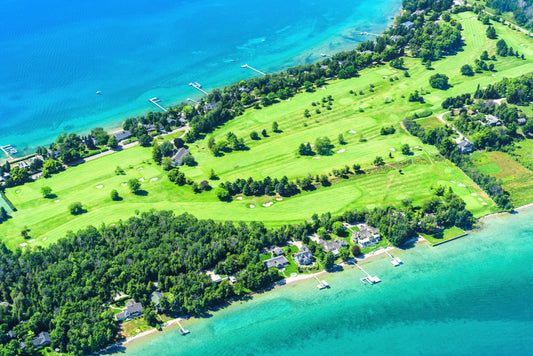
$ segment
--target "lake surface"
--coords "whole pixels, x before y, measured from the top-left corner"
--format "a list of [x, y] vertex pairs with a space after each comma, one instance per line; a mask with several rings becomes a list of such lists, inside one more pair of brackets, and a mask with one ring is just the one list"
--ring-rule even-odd
[[133, 356], [140, 355], [343, 355], [363, 354], [368, 355], [440, 355], [447, 354], [462, 355], [495, 354], [532, 355], [533, 313], [530, 300], [533, 293], [533, 270], [530, 265], [533, 254], [533, 209], [515, 215], [492, 218], [485, 221], [483, 228], [464, 238], [433, 248], [421, 243], [414, 248], [392, 252], [404, 262], [402, 266], [394, 268], [386, 256], [380, 256], [361, 264], [365, 269], [383, 280], [379, 285], [370, 286], [361, 284], [362, 273], [354, 268], [324, 276], [332, 289], [319, 291], [314, 280], [291, 285], [256, 296], [250, 301], [234, 304], [205, 319], [184, 321], [184, 326], [192, 332], [184, 338], [175, 328], [153, 335], [127, 346], [125, 354]]
[[26, 1], [3, 0], [0, 15], [0, 47], [3, 51], [0, 60], [0, 145], [12, 144], [21, 154], [33, 151], [36, 146], [51, 143], [61, 131], [80, 132], [99, 126], [116, 127], [127, 117], [159, 109], [147, 100], [157, 96], [163, 106], [180, 103], [188, 98], [199, 99], [204, 95], [187, 84], [198, 81], [208, 91], [259, 74], [240, 66], [246, 63], [264, 72], [275, 72], [291, 66], [313, 62], [321, 58], [320, 53], [328, 54], [356, 47], [357, 43], [374, 37], [360, 35], [361, 30], [376, 34], [386, 29], [401, 7], [401, 0], [338, 0], [333, 3], [325, 0], [262, 1], [240, 0], [198, 0], [106, 1], [100, 0], [69, 2], [64, 0]]

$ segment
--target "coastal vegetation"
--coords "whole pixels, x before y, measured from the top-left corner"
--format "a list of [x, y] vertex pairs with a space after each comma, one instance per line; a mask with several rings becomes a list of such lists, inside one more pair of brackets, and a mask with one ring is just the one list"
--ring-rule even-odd
[[[114, 297], [125, 294], [146, 307], [146, 325], [158, 323], [149, 297], [157, 288], [165, 293], [158, 310], [165, 317], [202, 314], [232, 298], [263, 289], [293, 273], [309, 273], [370, 251], [351, 240], [354, 231], [344, 226], [363, 222], [378, 229], [383, 239], [377, 246], [400, 246], [420, 233], [435, 242], [450, 239], [473, 227], [475, 218], [530, 202], [533, 180], [527, 153], [532, 151], [530, 109], [531, 76], [500, 80], [531, 72], [533, 40], [507, 30], [499, 21], [472, 13], [467, 5], [443, 14], [453, 3], [448, 0], [404, 0], [404, 12], [384, 35], [360, 44], [357, 50], [339, 53], [321, 62], [246, 81], [210, 93], [200, 104], [172, 107], [167, 114], [151, 113], [124, 121], [123, 128], [140, 141], [137, 145], [61, 171], [64, 164], [72, 163], [92, 151], [84, 142], [117, 147], [111, 136], [98, 127], [86, 139], [74, 134], [62, 134], [50, 150], [41, 148], [37, 152], [43, 156], [43, 177], [32, 183], [27, 168], [4, 166], [1, 173], [11, 173], [4, 194], [18, 210], [8, 214], [1, 209], [0, 298], [7, 303], [1, 306], [2, 352], [16, 354], [21, 341], [32, 354], [31, 338], [41, 331], [49, 331], [53, 347], [72, 354], [91, 354], [117, 340], [119, 326], [112, 317], [120, 311]], [[464, 75], [456, 63], [471, 63], [496, 53], [493, 71]], [[283, 246], [290, 265], [282, 272], [264, 265], [272, 246]], [[308, 246], [317, 264], [301, 269], [290, 255], [299, 251], [295, 241]], [[462, 155], [453, 140], [458, 130], [473, 142], [474, 154]], [[326, 240], [343, 239], [347, 246], [340, 249], [338, 259], [311, 236]], [[477, 124], [485, 114], [498, 115], [504, 125], [498, 130]], [[183, 166], [175, 167], [169, 160], [176, 149], [186, 148], [192, 153], [183, 157]], [[177, 136], [157, 137], [162, 130], [167, 132], [183, 124], [180, 119], [188, 121], [188, 127]], [[432, 114], [444, 108], [459, 111], [438, 119]], [[500, 42], [486, 39], [486, 26], [491, 25]], [[214, 272], [229, 277], [216, 284], [208, 274]], [[507, 104], [489, 105], [487, 100], [504, 98]], [[526, 121], [520, 129], [512, 121], [523, 115]], [[16, 336], [9, 341], [6, 330], [13, 330]]]

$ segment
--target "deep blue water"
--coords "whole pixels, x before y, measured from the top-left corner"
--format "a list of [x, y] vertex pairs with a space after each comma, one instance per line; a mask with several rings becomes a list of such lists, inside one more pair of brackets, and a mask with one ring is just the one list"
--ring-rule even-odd
[[149, 336], [126, 347], [127, 355], [404, 355], [533, 355], [533, 309], [530, 304], [533, 293], [533, 270], [530, 265], [533, 252], [533, 209], [514, 215], [489, 219], [481, 230], [461, 239], [436, 247], [420, 244], [416, 247], [402, 251], [395, 250], [393, 254], [405, 263], [399, 267], [393, 267], [385, 254], [360, 264], [369, 272], [381, 278], [382, 282], [374, 286], [362, 285], [359, 280], [364, 274], [355, 268], [323, 276], [332, 289], [318, 291], [314, 279], [255, 296], [251, 301], [234, 304], [204, 319], [183, 321], [184, 327], [192, 332], [183, 338], [175, 327]]
[[379, 32], [385, 29], [400, 9], [401, 0], [338, 0], [333, 3], [325, 0], [262, 1], [244, 0], [224, 1], [220, 0], [172, 1], [168, 0], [130, 1], [97, 0], [78, 2], [55, 0], [44, 1], [28, 0], [24, 1], [2, 0], [0, 15], [0, 49], [0, 145], [11, 144], [21, 151], [29, 151], [38, 145], [51, 142], [61, 131], [80, 132], [101, 125], [109, 128], [115, 126], [126, 117], [157, 109], [147, 99], [158, 96], [164, 105], [176, 104], [189, 98], [199, 98], [202, 94], [187, 84], [192, 81], [199, 82], [208, 90], [254, 76], [255, 72], [240, 67], [245, 63], [267, 72], [275, 72], [290, 66], [319, 60], [321, 53], [331, 53], [352, 48], [359, 42], [370, 38], [358, 35], [360, 31]]

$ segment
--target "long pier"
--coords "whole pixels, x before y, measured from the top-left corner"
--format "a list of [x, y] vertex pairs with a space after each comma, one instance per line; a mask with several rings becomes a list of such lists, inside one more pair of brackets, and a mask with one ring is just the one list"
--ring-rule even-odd
[[240, 67], [244, 68], [248, 68], [256, 72], [265, 76], [266, 76], [266, 73], [263, 72], [256, 69], [252, 67], [247, 64], [245, 64]]
[[191, 86], [205, 94], [208, 95], [208, 93], [202, 89], [201, 90], [201, 85], [199, 83], [195, 82], [193, 83], [189, 83], [189, 86]]
[[17, 153], [16, 149], [15, 149], [10, 145], [4, 145], [6, 146], [1, 146], [0, 149], [7, 155], [10, 160], [11, 160], [15, 159], [11, 156], [11, 152], [13, 154]]
[[186, 335], [186, 334], [190, 333], [190, 331], [183, 328], [183, 327], [179, 321], [180, 320], [177, 320], [177, 324], [178, 324], [180, 328], [180, 332], [182, 335]]
[[[358, 31], [360, 32], [359, 35], [364, 35], [375, 36], [377, 37], [381, 35], [377, 34], [376, 34], [363, 31]], [[356, 29], [355, 31], [357, 31]]]
[[197, 104], [198, 104], [198, 101], [196, 101], [190, 98], [188, 98], [185, 100], [193, 102]]
[[381, 280], [376, 276], [372, 276], [367, 272], [360, 266], [356, 264], [356, 267], [362, 271], [367, 276], [360, 279], [363, 284], [366, 284], [367, 282], [370, 284], [375, 284], [381, 282]]
[[395, 257], [388, 252], [386, 250], [385, 252], [391, 259], [391, 264], [396, 267], [403, 263], [400, 258]]
[[149, 99], [149, 101], [153, 103], [153, 104], [157, 106], [165, 112], [167, 112], [167, 109], [166, 109], [159, 104], [157, 103], [160, 102], [160, 101], [161, 100], [156, 97], [153, 98]]
[[322, 289], [330, 287], [329, 286], [326, 281], [322, 280], [322, 282], [315, 274], [314, 278], [320, 283], [317, 286], [318, 289]]

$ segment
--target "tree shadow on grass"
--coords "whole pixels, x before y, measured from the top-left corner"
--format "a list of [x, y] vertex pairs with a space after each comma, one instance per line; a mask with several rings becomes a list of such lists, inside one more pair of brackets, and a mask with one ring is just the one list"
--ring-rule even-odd
[[49, 193], [46, 197], [45, 195], [45, 199], [56, 199], [58, 196], [56, 194], [52, 193], [50, 195]]
[[145, 190], [141, 189], [141, 190], [136, 191], [134, 194], [138, 196], [147, 196], [148, 194], [149, 193]]

